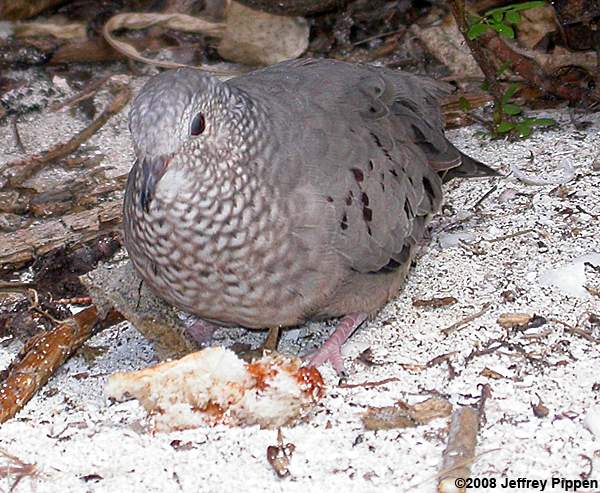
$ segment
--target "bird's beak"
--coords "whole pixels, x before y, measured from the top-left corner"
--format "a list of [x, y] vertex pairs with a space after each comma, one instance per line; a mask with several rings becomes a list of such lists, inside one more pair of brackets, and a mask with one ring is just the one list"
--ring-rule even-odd
[[148, 212], [149, 210], [150, 204], [154, 197], [156, 186], [166, 171], [171, 158], [163, 155], [164, 156], [146, 156], [141, 160], [142, 178], [141, 188], [139, 192], [141, 204], [144, 211]]

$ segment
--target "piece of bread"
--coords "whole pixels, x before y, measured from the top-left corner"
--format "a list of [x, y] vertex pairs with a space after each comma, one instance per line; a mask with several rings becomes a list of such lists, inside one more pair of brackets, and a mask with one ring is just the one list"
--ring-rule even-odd
[[247, 426], [257, 424], [263, 428], [273, 428], [292, 424], [307, 415], [324, 393], [323, 379], [316, 368], [301, 367], [302, 362], [298, 357], [271, 353], [249, 364], [238, 358], [231, 350], [220, 347], [214, 347], [190, 354], [178, 360], [167, 362], [136, 372], [114, 374], [109, 378], [105, 391], [108, 398], [120, 401], [136, 398], [153, 417], [156, 431], [169, 431], [222, 423], [234, 426]]

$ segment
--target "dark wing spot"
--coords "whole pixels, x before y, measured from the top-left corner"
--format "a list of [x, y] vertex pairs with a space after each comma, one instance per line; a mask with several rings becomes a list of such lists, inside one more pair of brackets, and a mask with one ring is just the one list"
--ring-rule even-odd
[[348, 213], [344, 212], [340, 225], [340, 226], [342, 230], [346, 230], [348, 227], [348, 223], [347, 214]]
[[331, 202], [335, 202], [334, 201], [333, 197], [329, 196], [327, 196], [327, 201], [331, 203]]
[[391, 168], [390, 170], [389, 168], [390, 173], [395, 177], [397, 178], [398, 176], [398, 174], [395, 169]]
[[364, 219], [368, 222], [372, 221], [372, 209], [369, 208], [365, 206], [364, 208], [363, 206], [363, 215]]
[[371, 172], [374, 168], [374, 164], [372, 160], [369, 160], [368, 165], [369, 165], [369, 169]]
[[391, 156], [388, 151], [383, 145], [377, 134], [371, 131], [370, 134], [374, 140], [376, 144], [382, 151], [387, 158], [388, 160], [393, 161], [392, 157]]
[[351, 190], [346, 198], [345, 202], [348, 206], [352, 205], [353, 199], [353, 195]]
[[355, 180], [359, 183], [363, 181], [364, 179], [364, 174], [361, 169], [355, 168], [351, 168], [351, 170], [354, 176]]
[[368, 196], [364, 191], [361, 196], [361, 200], [364, 205], [367, 206], [369, 205], [369, 198]]

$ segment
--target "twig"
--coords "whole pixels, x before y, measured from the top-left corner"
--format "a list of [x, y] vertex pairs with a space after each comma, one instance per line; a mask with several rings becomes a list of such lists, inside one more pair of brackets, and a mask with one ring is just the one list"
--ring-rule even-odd
[[0, 465], [0, 478], [7, 478], [14, 475], [15, 479], [8, 491], [12, 493], [23, 478], [28, 477], [36, 478], [40, 474], [35, 464], [26, 463], [17, 457], [9, 453], [4, 450], [0, 449], [0, 455], [6, 459], [8, 463], [7, 465]]
[[477, 405], [477, 409], [479, 414], [479, 422], [480, 426], [484, 426], [487, 422], [486, 412], [485, 411], [485, 407], [487, 400], [492, 396], [491, 387], [489, 384], [479, 384], [478, 386], [481, 390], [480, 398]]
[[69, 98], [64, 101], [56, 103], [50, 107], [50, 111], [57, 111], [67, 106], [71, 106], [91, 97], [99, 90], [101, 86], [109, 80], [111, 76], [110, 75], [97, 78], [89, 81], [79, 93]]
[[82, 143], [86, 141], [100, 129], [113, 116], [119, 113], [127, 103], [131, 96], [131, 90], [126, 86], [121, 86], [120, 90], [115, 96], [107, 108], [103, 111], [101, 115], [93, 121], [88, 126], [65, 143], [59, 143], [47, 151], [43, 154], [34, 155], [22, 160], [8, 164], [4, 173], [0, 178], [0, 190], [10, 186], [18, 186], [38, 171], [45, 165], [58, 159], [65, 157], [75, 151]]
[[89, 296], [83, 296], [79, 297], [67, 298], [62, 298], [55, 301], [56, 304], [63, 305], [88, 305], [92, 304], [92, 298]]
[[558, 319], [550, 318], [548, 321], [557, 323], [561, 325], [565, 328], [565, 331], [571, 334], [576, 335], [596, 344], [600, 344], [600, 339], [596, 338], [589, 333], [582, 329], [577, 327], [574, 327], [567, 323]]
[[91, 306], [78, 313], [55, 328], [32, 337], [25, 345], [21, 352], [8, 368], [6, 376], [0, 385], [0, 424], [12, 418], [47, 381], [58, 368], [92, 335], [100, 328], [108, 327], [122, 320], [122, 315], [112, 309], [103, 320], [99, 320], [96, 306]]
[[397, 377], [391, 377], [383, 380], [377, 381], [370, 381], [359, 383], [354, 384], [342, 383], [339, 384], [339, 388], [360, 388], [358, 387], [367, 388], [371, 388], [379, 386], [384, 385], [391, 382], [400, 381], [401, 379]]
[[491, 306], [491, 302], [488, 302], [483, 305], [481, 310], [460, 320], [456, 322], [450, 326], [442, 330], [442, 333], [447, 336], [453, 333], [469, 323], [485, 314], [489, 310]]
[[483, 194], [471, 208], [471, 209], [475, 209], [479, 207], [493, 192], [497, 190], [498, 186], [496, 183], [495, 185], [490, 188], [487, 192]]
[[479, 413], [474, 409], [470, 407], [462, 407], [453, 413], [446, 449], [443, 454], [443, 470], [439, 477], [438, 488], [439, 493], [461, 492], [465, 491], [466, 482], [470, 475], [470, 469], [475, 457], [475, 452], [477, 436], [479, 429]]
[[536, 232], [536, 230], [532, 228], [528, 228], [528, 229], [523, 230], [512, 233], [498, 237], [485, 240], [486, 241], [491, 243], [496, 242], [502, 241], [524, 235], [532, 232]]
[[15, 139], [16, 145], [20, 152], [21, 152], [26, 155], [26, 150], [23, 144], [18, 128], [18, 115], [14, 115], [11, 121], [13, 132]]
[[502, 88], [496, 77], [497, 69], [495, 65], [482, 49], [482, 45], [479, 40], [471, 40], [468, 34], [469, 28], [467, 17], [468, 11], [465, 4], [465, 0], [450, 0], [450, 7], [458, 27], [464, 38], [471, 52], [473, 57], [481, 69], [489, 86], [489, 90], [494, 99], [494, 123], [498, 124], [502, 119]]
[[404, 34], [406, 30], [405, 26], [400, 29], [386, 32], [374, 35], [352, 43], [352, 46], [357, 46], [371, 41], [389, 36], [399, 34]]

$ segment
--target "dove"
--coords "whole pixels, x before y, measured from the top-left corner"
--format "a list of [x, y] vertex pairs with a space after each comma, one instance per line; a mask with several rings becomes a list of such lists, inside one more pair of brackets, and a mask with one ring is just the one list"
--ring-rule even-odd
[[161, 299], [199, 318], [202, 328], [240, 326], [253, 329], [293, 327], [313, 320], [340, 319], [333, 334], [309, 360], [314, 367], [329, 361], [338, 372], [345, 370], [340, 347], [361, 324], [372, 317], [402, 289], [419, 241], [442, 202], [442, 183], [452, 178], [494, 176], [496, 171], [459, 151], [444, 135], [439, 99], [448, 92], [448, 86], [428, 78], [383, 68], [331, 60], [299, 59], [272, 66], [224, 81], [190, 67], [167, 71], [148, 80], [131, 105], [129, 125], [137, 159], [129, 174], [124, 203], [124, 242], [130, 258], [140, 276]]

